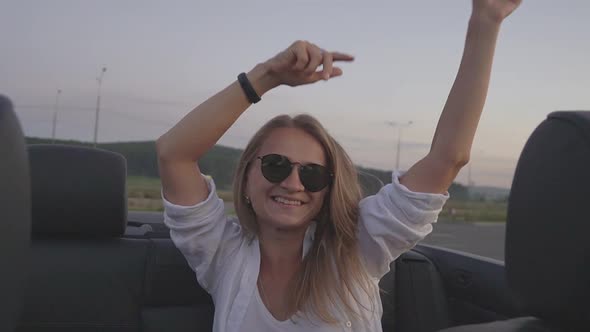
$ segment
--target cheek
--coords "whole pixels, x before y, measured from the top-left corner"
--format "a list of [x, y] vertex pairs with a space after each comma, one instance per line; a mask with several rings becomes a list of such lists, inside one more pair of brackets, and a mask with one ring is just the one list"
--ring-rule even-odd
[[268, 191], [272, 185], [266, 181], [259, 172], [253, 171], [254, 172], [249, 172], [245, 187], [245, 194], [250, 197], [253, 204], [254, 208], [259, 208], [263, 203]]
[[257, 188], [259, 181], [259, 179], [257, 179], [257, 174], [252, 170], [254, 169], [250, 169], [246, 174], [245, 187], [244, 186], [245, 195], [249, 196], [250, 197], [254, 196], [258, 191]]
[[317, 197], [314, 197], [314, 205], [313, 210], [316, 215], [318, 214], [324, 205], [326, 200], [329, 199], [328, 193], [326, 192], [321, 192], [323, 193], [317, 195]]

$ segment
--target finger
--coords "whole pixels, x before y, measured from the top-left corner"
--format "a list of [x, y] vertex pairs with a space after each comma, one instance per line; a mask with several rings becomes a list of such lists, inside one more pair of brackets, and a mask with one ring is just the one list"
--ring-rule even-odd
[[328, 52], [323, 52], [323, 61], [322, 68], [323, 66], [322, 74], [322, 79], [327, 80], [331, 77], [333, 68], [333, 58], [332, 53]]
[[311, 74], [316, 71], [316, 69], [322, 62], [322, 57], [323, 57], [321, 49], [315, 45], [312, 44], [307, 48], [309, 56], [309, 61], [306, 68], [304, 72], [307, 74]]
[[304, 77], [305, 84], [309, 84], [317, 82], [324, 79], [323, 76], [322, 71], [316, 71]]
[[[325, 80], [324, 78], [323, 71], [317, 71], [310, 74], [312, 75], [307, 75], [303, 78], [304, 82], [303, 84], [311, 84], [317, 82], [321, 80]], [[338, 67], [333, 67], [332, 72], [332, 73], [329, 78], [331, 79], [332, 78], [337, 77], [342, 75], [343, 73], [342, 69]]]
[[514, 4], [513, 11], [517, 9], [520, 5], [522, 2], [522, 0], [513, 0], [509, 1], [512, 2], [513, 6]]
[[295, 56], [296, 60], [296, 62], [293, 68], [293, 70], [297, 71], [301, 71], [304, 70], [307, 65], [309, 61], [309, 58], [308, 53], [305, 47], [302, 42], [295, 44], [292, 50]]
[[354, 56], [345, 53], [335, 52], [331, 52], [333, 59], [333, 61], [352, 61], [354, 60]]
[[333, 67], [332, 74], [331, 72], [330, 78], [332, 78], [337, 77], [342, 75], [343, 73], [342, 69], [338, 67]]
[[[307, 77], [308, 78], [308, 82], [306, 83], [314, 83], [320, 80], [326, 80], [323, 71], [317, 71]], [[342, 76], [343, 72], [341, 68], [337, 67], [333, 67], [330, 75], [328, 79], [334, 78], [335, 77]]]

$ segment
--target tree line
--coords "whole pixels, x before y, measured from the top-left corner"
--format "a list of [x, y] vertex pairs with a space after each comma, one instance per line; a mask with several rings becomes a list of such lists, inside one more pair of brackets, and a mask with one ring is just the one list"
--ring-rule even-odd
[[[97, 143], [98, 148], [118, 153], [126, 158], [128, 175], [159, 178], [155, 141], [141, 141], [137, 142]], [[222, 190], [231, 190], [233, 177], [242, 150], [215, 144], [199, 161], [199, 167], [203, 173], [212, 176], [215, 180], [217, 187]], [[382, 184], [391, 183], [391, 171], [381, 170], [357, 166], [361, 186], [365, 194], [372, 194], [378, 191]], [[462, 199], [469, 197], [467, 187], [454, 182], [449, 191], [453, 198]], [[56, 140], [55, 144], [60, 144], [92, 147], [91, 143], [69, 140]], [[27, 144], [52, 144], [50, 139], [26, 137]]]

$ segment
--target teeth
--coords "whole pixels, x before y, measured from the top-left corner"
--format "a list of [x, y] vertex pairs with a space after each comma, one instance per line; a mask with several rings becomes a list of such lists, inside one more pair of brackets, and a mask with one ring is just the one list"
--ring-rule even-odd
[[284, 204], [289, 205], [294, 205], [298, 206], [302, 204], [302, 202], [297, 200], [290, 200], [280, 197], [276, 196], [278, 197], [274, 197], [274, 201]]

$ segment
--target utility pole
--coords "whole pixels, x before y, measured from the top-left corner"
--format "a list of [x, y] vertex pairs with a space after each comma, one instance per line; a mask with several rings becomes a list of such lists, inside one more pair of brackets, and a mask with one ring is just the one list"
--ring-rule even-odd
[[401, 123], [392, 121], [388, 121], [385, 123], [393, 127], [397, 127], [398, 129], [397, 149], [396, 154], [396, 170], [399, 170], [400, 157], [401, 143], [402, 133], [402, 129], [405, 127], [409, 127], [413, 122], [414, 121], [409, 121], [406, 123]]
[[55, 102], [53, 118], [52, 135], [52, 144], [56, 143], [55, 142], [56, 130], [57, 119], [59, 107], [59, 99], [62, 91], [60, 90], [62, 89], [58, 89], [56, 94], [56, 98]]
[[97, 79], [98, 85], [97, 99], [96, 108], [95, 122], [94, 133], [94, 147], [96, 147], [97, 143], [98, 130], [99, 122], [100, 102], [101, 96], [101, 87], [103, 76], [107, 69], [106, 67], [103, 67], [101, 71], [100, 75]]

